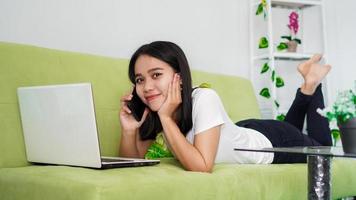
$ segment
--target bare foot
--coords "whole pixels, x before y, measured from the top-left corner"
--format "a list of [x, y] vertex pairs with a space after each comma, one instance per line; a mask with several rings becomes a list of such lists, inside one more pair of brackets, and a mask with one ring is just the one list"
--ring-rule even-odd
[[314, 54], [310, 59], [300, 64], [299, 64], [298, 68], [297, 68], [300, 73], [303, 77], [305, 80], [305, 77], [308, 73], [312, 64], [319, 62], [321, 60], [322, 56], [321, 54]]
[[[314, 55], [313, 57], [306, 62], [305, 62], [304, 66], [301, 67], [301, 74], [303, 75], [304, 81], [304, 82], [301, 88], [301, 92], [307, 95], [313, 95], [317, 87], [321, 82], [326, 75], [327, 75], [331, 68], [331, 66], [327, 64], [326, 65], [322, 65], [318, 63], [321, 58], [319, 55]], [[299, 69], [299, 65], [298, 67], [298, 71]], [[302, 73], [303, 71], [304, 75]]]

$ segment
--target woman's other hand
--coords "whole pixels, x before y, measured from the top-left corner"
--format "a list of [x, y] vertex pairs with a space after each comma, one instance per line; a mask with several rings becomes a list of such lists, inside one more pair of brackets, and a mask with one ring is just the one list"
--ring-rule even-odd
[[181, 94], [180, 77], [178, 73], [175, 73], [172, 81], [169, 85], [167, 95], [167, 97], [164, 103], [163, 103], [158, 111], [158, 114], [160, 118], [165, 117], [174, 119], [174, 114], [177, 109], [182, 102]]

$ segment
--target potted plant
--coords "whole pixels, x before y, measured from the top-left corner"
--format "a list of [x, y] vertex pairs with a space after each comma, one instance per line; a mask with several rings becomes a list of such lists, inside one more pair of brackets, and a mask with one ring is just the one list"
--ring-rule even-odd
[[289, 42], [279, 42], [281, 43], [277, 46], [277, 50], [281, 51], [285, 49], [287, 49], [288, 52], [296, 52], [298, 43], [299, 44], [301, 44], [301, 40], [296, 37], [296, 35], [298, 32], [299, 28], [299, 24], [298, 20], [299, 16], [297, 12], [293, 11], [292, 11], [289, 16], [289, 24], [287, 24], [288, 27], [290, 31], [290, 35], [286, 36], [281, 36], [282, 39], [285, 39]]
[[339, 92], [335, 101], [332, 105], [323, 109], [318, 109], [317, 112], [323, 116], [327, 118], [330, 124], [337, 123], [341, 133], [341, 140], [344, 152], [347, 153], [356, 153], [356, 93], [350, 89], [345, 91]]

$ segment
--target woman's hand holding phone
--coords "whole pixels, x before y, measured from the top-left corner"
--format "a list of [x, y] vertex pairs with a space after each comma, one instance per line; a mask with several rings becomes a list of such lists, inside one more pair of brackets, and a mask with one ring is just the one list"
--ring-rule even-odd
[[121, 97], [121, 108], [119, 114], [120, 121], [123, 132], [133, 132], [135, 133], [138, 128], [142, 125], [146, 118], [149, 112], [149, 108], [145, 108], [143, 115], [140, 121], [137, 121], [133, 115], [133, 111], [130, 110], [128, 106], [128, 102], [132, 100], [133, 96], [131, 93]]
[[169, 85], [166, 99], [164, 103], [163, 103], [158, 111], [158, 114], [160, 118], [165, 117], [165, 118], [168, 117], [174, 119], [174, 114], [179, 105], [182, 103], [181, 91], [181, 87], [180, 83], [181, 81], [180, 77], [178, 73], [175, 73], [172, 81]]

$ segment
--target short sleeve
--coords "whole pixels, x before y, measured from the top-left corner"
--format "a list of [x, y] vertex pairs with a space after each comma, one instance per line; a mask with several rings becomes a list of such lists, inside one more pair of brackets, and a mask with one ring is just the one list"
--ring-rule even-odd
[[192, 113], [193, 127], [194, 135], [198, 134], [204, 131], [219, 125], [224, 124], [224, 108], [221, 100], [217, 93], [214, 90], [206, 88], [197, 88], [193, 97], [193, 108]]

